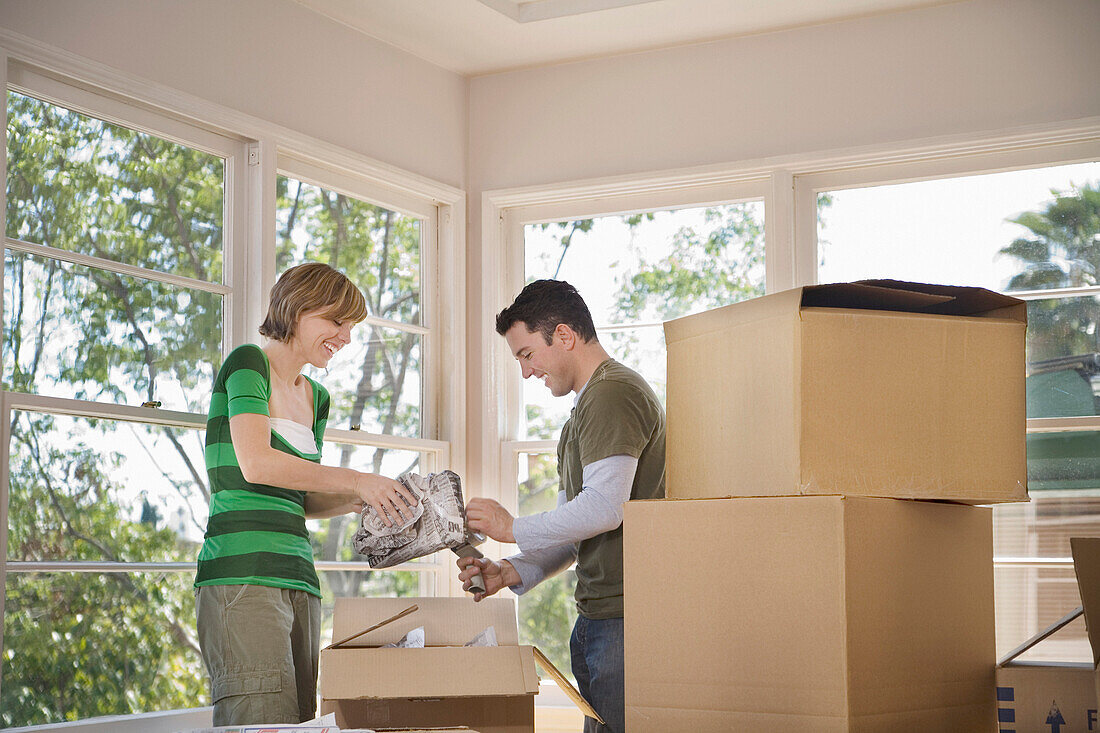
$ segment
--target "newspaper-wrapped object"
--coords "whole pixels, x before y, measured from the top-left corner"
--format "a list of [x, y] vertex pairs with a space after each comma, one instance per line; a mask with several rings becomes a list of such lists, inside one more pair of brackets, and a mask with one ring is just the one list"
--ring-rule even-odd
[[353, 545], [357, 553], [366, 556], [371, 568], [386, 568], [431, 554], [441, 549], [458, 547], [467, 543], [467, 529], [460, 477], [450, 470], [423, 476], [409, 472], [397, 478], [419, 501], [413, 509], [414, 517], [394, 526], [386, 526], [371, 506], [366, 507], [361, 516], [360, 526], [353, 538]]

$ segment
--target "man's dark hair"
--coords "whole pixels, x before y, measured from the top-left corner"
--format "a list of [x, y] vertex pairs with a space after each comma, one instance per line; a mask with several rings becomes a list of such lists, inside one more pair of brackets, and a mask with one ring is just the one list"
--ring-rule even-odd
[[524, 287], [511, 305], [500, 312], [496, 318], [496, 331], [503, 336], [516, 322], [523, 322], [529, 333], [540, 332], [548, 345], [552, 342], [552, 336], [558, 324], [565, 324], [581, 337], [585, 343], [598, 339], [591, 314], [587, 306], [575, 288], [565, 281], [544, 279], [533, 282]]

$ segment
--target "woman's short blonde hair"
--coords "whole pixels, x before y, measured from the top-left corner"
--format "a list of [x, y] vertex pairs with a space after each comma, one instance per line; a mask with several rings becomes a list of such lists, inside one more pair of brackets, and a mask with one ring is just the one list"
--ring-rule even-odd
[[288, 342], [294, 337], [300, 316], [306, 312], [324, 308], [322, 316], [336, 320], [357, 323], [363, 320], [368, 313], [366, 302], [362, 293], [345, 275], [324, 263], [308, 262], [293, 267], [283, 272], [271, 290], [269, 309], [266, 317], [259, 329], [261, 335], [282, 342]]

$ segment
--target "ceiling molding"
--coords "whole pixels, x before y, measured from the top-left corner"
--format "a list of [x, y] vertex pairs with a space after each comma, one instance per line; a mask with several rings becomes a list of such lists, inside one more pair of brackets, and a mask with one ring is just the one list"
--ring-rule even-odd
[[572, 16], [614, 8], [636, 5], [658, 1], [656, 0], [477, 0], [484, 5], [506, 16], [519, 23], [525, 23], [555, 18]]

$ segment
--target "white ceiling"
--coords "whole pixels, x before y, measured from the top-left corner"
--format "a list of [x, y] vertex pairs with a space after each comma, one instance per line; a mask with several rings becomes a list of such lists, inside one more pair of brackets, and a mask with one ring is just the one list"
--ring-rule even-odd
[[960, 0], [295, 0], [307, 8], [458, 74], [471, 76], [689, 44], [949, 3]]

